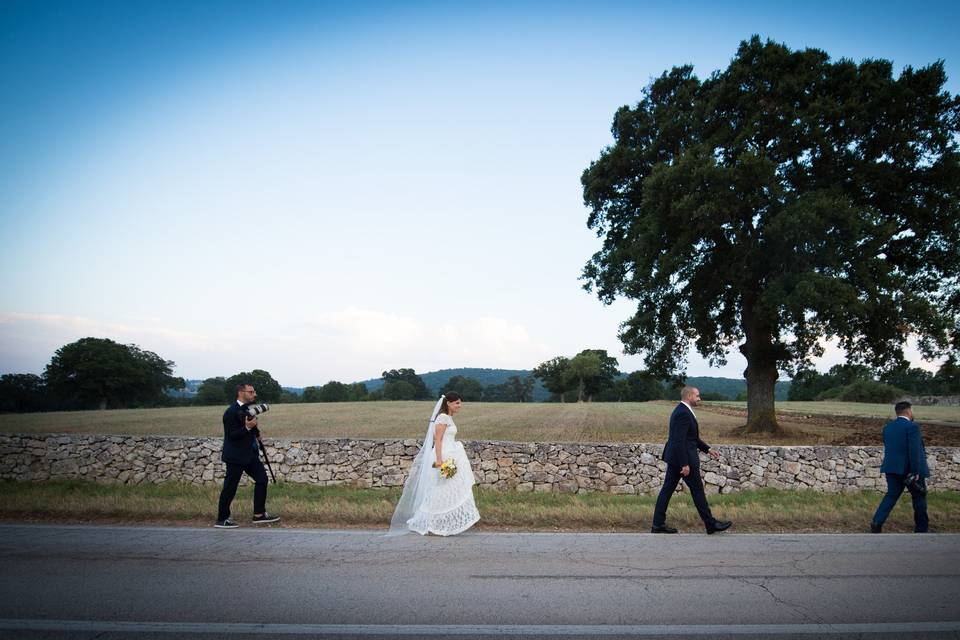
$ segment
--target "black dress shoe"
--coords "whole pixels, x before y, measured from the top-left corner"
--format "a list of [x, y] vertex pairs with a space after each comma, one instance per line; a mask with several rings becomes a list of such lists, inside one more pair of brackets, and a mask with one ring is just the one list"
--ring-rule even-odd
[[712, 534], [717, 532], [721, 532], [731, 527], [733, 522], [729, 521], [718, 521], [720, 520], [714, 522], [712, 526], [708, 526], [706, 529], [706, 534]]
[[651, 529], [651, 533], [674, 534], [678, 533], [678, 529], [664, 525], [661, 526], [653, 526]]
[[882, 533], [882, 525], [872, 522], [870, 524], [870, 532], [873, 533]]

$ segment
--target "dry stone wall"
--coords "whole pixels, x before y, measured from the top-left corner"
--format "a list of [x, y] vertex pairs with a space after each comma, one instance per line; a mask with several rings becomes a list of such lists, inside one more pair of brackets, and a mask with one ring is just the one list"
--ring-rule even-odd
[[[27, 481], [73, 478], [101, 482], [136, 484], [175, 481], [199, 484], [218, 483], [223, 479], [224, 465], [220, 460], [221, 438], [101, 435], [0, 435], [0, 479]], [[623, 443], [601, 444], [474, 441], [464, 443], [480, 486], [503, 491], [536, 491], [578, 493], [598, 491], [619, 494], [651, 494], [659, 490], [665, 466], [660, 460], [661, 444]], [[803, 489], [834, 493], [885, 489], [880, 467], [883, 447], [754, 446], [720, 445], [721, 461], [702, 460], [702, 469], [707, 491], [727, 493], [753, 488]], [[360, 487], [401, 487], [421, 442], [416, 440], [299, 439], [269, 441], [267, 450], [278, 480], [319, 485], [348, 485]], [[960, 448], [930, 447], [926, 452], [932, 475], [930, 489], [960, 490]]]

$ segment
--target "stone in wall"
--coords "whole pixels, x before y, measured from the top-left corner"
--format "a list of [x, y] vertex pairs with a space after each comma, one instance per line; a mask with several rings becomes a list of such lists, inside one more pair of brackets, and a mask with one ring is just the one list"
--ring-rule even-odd
[[[176, 481], [206, 484], [222, 483], [224, 467], [220, 459], [221, 438], [195, 437], [70, 435], [57, 434], [25, 435], [0, 435], [0, 478], [27, 481], [67, 478], [130, 484]], [[576, 493], [655, 494], [660, 487], [666, 464], [660, 458], [662, 445], [645, 443], [522, 443], [495, 441], [471, 441], [464, 443], [480, 486], [496, 490]], [[769, 447], [753, 445], [719, 445], [720, 461], [703, 458], [701, 465], [706, 489], [713, 494], [765, 487], [841, 493], [885, 490], [885, 481], [879, 471], [882, 447]], [[309, 484], [394, 488], [402, 486], [420, 443], [415, 440], [362, 440], [342, 439], [269, 440], [266, 448], [278, 480]], [[960, 490], [960, 448], [929, 447], [926, 454], [933, 475], [929, 482], [930, 489]]]

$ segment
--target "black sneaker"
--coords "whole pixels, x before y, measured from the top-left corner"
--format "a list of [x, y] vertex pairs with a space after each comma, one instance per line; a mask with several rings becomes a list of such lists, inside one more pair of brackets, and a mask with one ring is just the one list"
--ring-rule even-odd
[[267, 512], [259, 516], [254, 516], [251, 521], [255, 524], [259, 524], [279, 522], [280, 518]]
[[237, 523], [229, 518], [216, 522], [214, 526], [217, 528], [230, 529], [240, 527]]

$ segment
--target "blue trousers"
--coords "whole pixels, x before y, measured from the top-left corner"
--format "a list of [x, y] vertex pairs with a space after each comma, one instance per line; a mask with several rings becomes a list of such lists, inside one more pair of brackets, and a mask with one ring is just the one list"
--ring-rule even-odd
[[709, 508], [700, 472], [699, 460], [697, 450], [692, 448], [689, 453], [690, 465], [690, 473], [686, 476], [680, 476], [681, 467], [668, 463], [664, 481], [656, 502], [653, 519], [653, 526], [664, 526], [666, 522], [666, 513], [671, 498], [681, 478], [687, 485], [697, 511], [707, 528], [712, 527], [716, 521]]
[[[914, 514], [915, 532], [924, 533], [928, 531], [929, 525], [926, 496], [912, 486], [906, 486], [905, 481], [906, 476], [901, 474], [886, 473], [887, 491], [880, 504], [873, 518], [875, 524], [882, 525], [885, 521], [901, 496], [905, 488], [909, 491], [911, 495]], [[923, 485], [924, 481], [922, 478], [918, 481]]]

